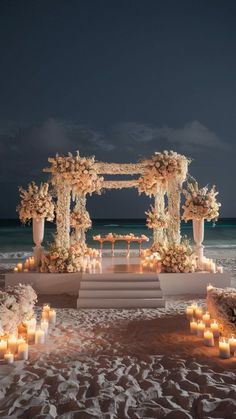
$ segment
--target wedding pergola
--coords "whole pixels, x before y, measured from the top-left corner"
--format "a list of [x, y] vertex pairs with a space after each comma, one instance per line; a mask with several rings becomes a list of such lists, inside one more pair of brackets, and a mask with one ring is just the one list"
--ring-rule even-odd
[[[80, 156], [78, 151], [75, 157], [71, 154], [65, 157], [58, 156], [48, 159], [52, 166], [43, 171], [51, 173], [51, 181], [55, 189], [57, 200], [56, 213], [57, 235], [57, 246], [64, 248], [69, 248], [71, 240], [70, 241], [71, 200], [75, 202], [74, 210], [80, 213], [81, 218], [87, 213], [86, 208], [86, 198], [87, 194], [99, 193], [104, 189], [113, 189], [136, 188], [139, 193], [144, 193], [154, 199], [154, 209], [160, 219], [168, 212], [168, 224], [166, 227], [160, 226], [153, 228], [153, 235], [154, 243], [162, 242], [164, 237], [170, 242], [180, 243], [180, 197], [182, 188], [182, 184], [186, 178], [189, 160], [186, 157], [171, 151], [166, 151], [162, 153], [156, 153], [150, 158], [137, 163], [117, 163], [97, 162], [94, 157], [85, 158]], [[77, 229], [77, 241], [83, 242], [85, 238], [86, 223], [80, 222]], [[113, 180], [106, 180], [105, 175], [124, 175], [133, 176], [133, 179], [121, 180], [117, 179]]]

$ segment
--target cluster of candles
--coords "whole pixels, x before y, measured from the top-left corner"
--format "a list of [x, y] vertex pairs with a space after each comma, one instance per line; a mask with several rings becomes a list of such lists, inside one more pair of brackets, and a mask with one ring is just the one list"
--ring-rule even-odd
[[160, 257], [158, 253], [156, 252], [150, 255], [148, 255], [148, 251], [147, 250], [143, 250], [141, 264], [143, 268], [149, 268], [157, 272], [160, 272]]
[[20, 273], [21, 272], [26, 272], [33, 271], [35, 266], [35, 264], [34, 257], [29, 257], [22, 263], [17, 263], [17, 264], [14, 268], [14, 272]]
[[56, 311], [47, 304], [43, 306], [40, 324], [37, 325], [36, 317], [34, 317], [25, 322], [26, 330], [20, 337], [18, 332], [9, 336], [8, 339], [0, 338], [0, 359], [4, 359], [9, 364], [14, 362], [14, 360], [28, 360], [29, 349], [29, 345], [36, 344], [43, 344], [46, 342], [46, 338], [49, 332], [50, 325], [55, 325], [56, 321]]
[[90, 273], [94, 273], [99, 272], [97, 273], [102, 273], [102, 265], [101, 261], [94, 258], [91, 259], [90, 257], [86, 257], [83, 259], [82, 266], [82, 271], [83, 273], [87, 272]]
[[186, 308], [186, 315], [190, 322], [190, 332], [197, 335], [198, 337], [203, 338], [204, 345], [209, 347], [213, 347], [216, 343], [216, 339], [218, 339], [219, 354], [220, 358], [229, 358], [236, 355], [236, 337], [233, 335], [229, 338], [221, 336], [222, 327], [216, 320], [212, 319], [209, 313], [207, 312], [204, 313], [202, 308], [194, 303]]
[[214, 259], [209, 259], [205, 257], [204, 256], [201, 264], [201, 268], [204, 272], [205, 271], [213, 273], [223, 273], [223, 267], [221, 266], [216, 266], [216, 263], [212, 260]]

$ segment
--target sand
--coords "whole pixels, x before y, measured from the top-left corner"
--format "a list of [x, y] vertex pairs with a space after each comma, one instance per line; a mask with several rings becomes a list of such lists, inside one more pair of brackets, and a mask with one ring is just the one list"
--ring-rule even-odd
[[[57, 308], [57, 324], [52, 330], [45, 346], [30, 346], [29, 362], [16, 362], [10, 366], [0, 363], [0, 418], [40, 418], [83, 419], [87, 418], [116, 419], [136, 418], [145, 419], [158, 418], [177, 419], [192, 418], [197, 419], [216, 418], [236, 419], [236, 357], [226, 361], [219, 359], [217, 348], [206, 348], [201, 339], [189, 333], [189, 326], [184, 314], [185, 306], [192, 301], [189, 297], [168, 298], [165, 309], [111, 310], [76, 310], [76, 298], [61, 296], [39, 296], [39, 306], [48, 301]], [[227, 251], [218, 254], [219, 262], [232, 271], [233, 285], [236, 286], [236, 274], [235, 251]], [[205, 299], [197, 301], [204, 306]], [[41, 311], [37, 308], [38, 317]], [[209, 257], [215, 256], [208, 252]]]

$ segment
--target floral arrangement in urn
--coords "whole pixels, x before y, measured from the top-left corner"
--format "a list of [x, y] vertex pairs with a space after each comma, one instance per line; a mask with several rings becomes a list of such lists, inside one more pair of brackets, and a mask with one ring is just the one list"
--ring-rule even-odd
[[6, 335], [15, 332], [20, 324], [24, 323], [27, 320], [31, 319], [34, 313], [34, 306], [37, 300], [37, 296], [33, 288], [29, 285], [22, 285], [20, 284], [13, 288], [8, 288], [7, 291], [0, 291], [0, 335]]
[[196, 180], [191, 177], [187, 185], [187, 189], [183, 190], [186, 200], [182, 208], [184, 210], [182, 218], [186, 222], [189, 220], [200, 220], [205, 219], [208, 221], [217, 221], [219, 214], [219, 209], [221, 205], [217, 200], [216, 197], [218, 194], [214, 186], [209, 190], [207, 186], [200, 189]]
[[38, 186], [35, 182], [31, 182], [28, 186], [27, 190], [23, 189], [23, 187], [19, 187], [19, 189], [21, 200], [20, 204], [17, 207], [17, 212], [19, 213], [19, 217], [22, 223], [30, 222], [32, 218], [45, 218], [49, 221], [53, 221], [54, 217], [54, 205], [51, 194], [49, 192], [49, 183], [42, 183]]
[[71, 213], [70, 218], [70, 223], [71, 227], [76, 228], [76, 227], [84, 229], [84, 230], [88, 230], [92, 226], [92, 222], [89, 215], [88, 211], [81, 208], [77, 208], [75, 207]]
[[144, 170], [143, 175], [139, 178], [138, 183], [138, 190], [141, 194], [143, 192], [150, 196], [157, 194], [158, 182], [161, 182], [165, 184], [168, 179], [174, 176], [176, 177], [180, 176], [184, 179], [187, 172], [187, 168], [189, 161], [184, 155], [181, 155], [173, 151], [166, 151], [162, 152], [157, 152], [148, 160], [143, 161]]
[[168, 216], [167, 209], [164, 210], [164, 214], [163, 216], [159, 216], [158, 213], [158, 211], [151, 205], [149, 210], [145, 212], [146, 216], [147, 216], [146, 220], [146, 224], [149, 229], [163, 228], [167, 228], [168, 226]]
[[99, 176], [96, 169], [95, 158], [94, 156], [90, 157], [81, 157], [78, 150], [74, 157], [72, 153], [68, 153], [68, 156], [61, 156], [57, 154], [54, 158], [49, 158], [48, 160], [51, 164], [50, 170], [53, 176], [59, 174], [63, 179], [68, 180], [72, 190], [72, 194], [75, 196], [78, 194], [84, 194], [96, 192], [99, 193], [101, 190], [103, 182], [103, 177]]
[[64, 273], [81, 272], [85, 255], [87, 250], [87, 246], [83, 244], [77, 244], [73, 245], [68, 249], [57, 247], [56, 243], [52, 243], [49, 248], [49, 253], [44, 255], [41, 262], [40, 272], [60, 273]]

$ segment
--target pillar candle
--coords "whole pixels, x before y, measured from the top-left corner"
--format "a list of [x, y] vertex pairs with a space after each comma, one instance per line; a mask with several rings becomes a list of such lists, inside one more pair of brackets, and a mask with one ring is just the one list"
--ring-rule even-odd
[[207, 311], [202, 317], [202, 319], [206, 326], [209, 327], [211, 322], [210, 315]]
[[210, 330], [205, 330], [204, 333], [204, 345], [211, 347], [214, 346], [214, 339], [213, 332]]
[[13, 353], [9, 352], [7, 352], [4, 356], [4, 360], [9, 364], [13, 363], [14, 361], [14, 357]]
[[197, 334], [199, 337], [203, 337], [204, 335], [205, 327], [205, 323], [201, 321], [199, 321], [197, 325]]
[[3, 359], [5, 354], [7, 351], [7, 340], [2, 340], [1, 338], [0, 343], [0, 359]]
[[41, 329], [44, 330], [45, 334], [46, 337], [48, 335], [49, 323], [47, 320], [41, 320]]
[[195, 311], [195, 315], [197, 319], [202, 319], [203, 313], [203, 311], [201, 307], [197, 307]]
[[27, 341], [30, 345], [31, 344], [35, 343], [35, 328], [28, 328], [27, 331]]
[[236, 350], [236, 337], [233, 335], [231, 335], [231, 338], [230, 336], [229, 340], [230, 349], [231, 353], [233, 353], [233, 355]]
[[219, 325], [217, 321], [215, 320], [214, 319], [212, 323], [211, 321], [210, 327], [213, 333], [214, 337], [218, 337], [220, 336]]
[[35, 332], [35, 344], [44, 344], [45, 342], [45, 333], [43, 329], [42, 331], [41, 327], [39, 330], [38, 328]]
[[219, 354], [220, 358], [221, 358], [225, 359], [230, 358], [230, 345], [227, 339], [225, 338], [220, 338], [219, 343]]
[[17, 264], [18, 272], [22, 272], [23, 266], [23, 264], [21, 263], [19, 263]]
[[198, 325], [196, 321], [194, 320], [193, 319], [190, 323], [190, 332], [193, 334], [197, 334], [197, 329]]
[[28, 360], [28, 344], [24, 341], [25, 342], [21, 342], [18, 346], [18, 359], [21, 360]]
[[194, 314], [194, 310], [192, 306], [189, 306], [187, 307], [185, 312], [186, 312], [187, 319], [191, 320], [193, 318]]
[[8, 351], [14, 354], [17, 350], [17, 338], [14, 334], [13, 336], [10, 336], [8, 340]]
[[14, 272], [18, 272], [18, 267], [16, 265], [14, 268]]
[[52, 309], [50, 309], [49, 314], [49, 324], [55, 325], [56, 323], [56, 310]]

